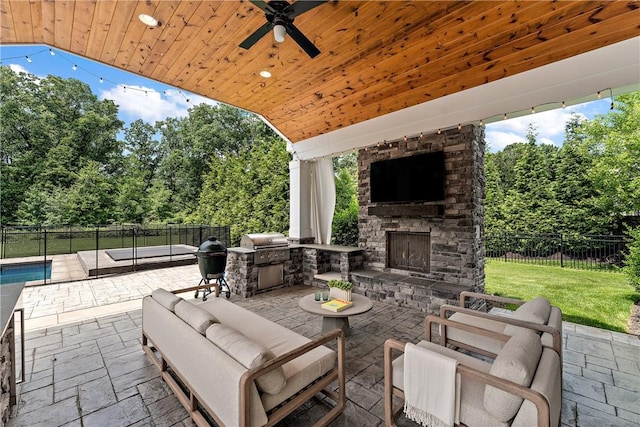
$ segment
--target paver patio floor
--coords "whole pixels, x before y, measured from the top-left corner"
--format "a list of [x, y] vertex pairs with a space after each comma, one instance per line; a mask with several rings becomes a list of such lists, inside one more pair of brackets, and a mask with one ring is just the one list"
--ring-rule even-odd
[[[178, 289], [197, 284], [200, 276], [196, 265], [135, 273], [114, 277], [26, 289], [24, 296], [26, 320], [25, 382], [19, 388], [19, 400], [8, 426], [193, 426], [179, 402], [163, 382], [141, 348], [141, 298], [155, 288]], [[640, 426], [640, 340], [635, 336], [596, 329], [564, 322], [564, 362], [562, 426]], [[383, 342], [390, 337], [415, 342], [422, 337], [424, 313], [411, 309], [376, 302], [370, 312], [350, 319], [353, 334], [347, 340], [347, 409], [331, 426], [383, 426]], [[249, 299], [232, 296], [232, 301], [311, 338], [320, 334], [320, 318], [298, 308], [297, 299], [313, 290], [309, 287], [297, 286], [263, 293]], [[283, 421], [282, 426], [308, 426], [328, 409], [327, 404], [318, 397]], [[398, 425], [411, 426], [416, 425], [401, 417]], [[202, 369], [216, 369], [215, 365], [203, 361]], [[193, 298], [193, 293], [180, 295], [187, 299]]]

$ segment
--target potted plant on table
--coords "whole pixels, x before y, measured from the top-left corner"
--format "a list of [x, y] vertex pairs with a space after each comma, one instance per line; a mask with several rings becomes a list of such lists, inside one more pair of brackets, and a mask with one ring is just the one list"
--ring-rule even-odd
[[330, 297], [346, 301], [352, 301], [352, 296], [353, 285], [351, 282], [339, 279], [335, 279], [328, 282]]

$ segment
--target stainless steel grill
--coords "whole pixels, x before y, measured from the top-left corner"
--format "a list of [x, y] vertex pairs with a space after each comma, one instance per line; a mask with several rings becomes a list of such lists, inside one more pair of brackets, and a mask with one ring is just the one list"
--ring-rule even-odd
[[242, 236], [240, 244], [242, 248], [257, 250], [288, 247], [288, 240], [282, 233], [256, 233], [254, 234], [247, 234]]
[[290, 254], [288, 240], [283, 234], [277, 233], [257, 233], [253, 234], [247, 234], [241, 237], [240, 246], [246, 249], [255, 250], [254, 259], [255, 266], [258, 266], [258, 290], [266, 289], [272, 287], [282, 285], [284, 280], [284, 262], [290, 259]]

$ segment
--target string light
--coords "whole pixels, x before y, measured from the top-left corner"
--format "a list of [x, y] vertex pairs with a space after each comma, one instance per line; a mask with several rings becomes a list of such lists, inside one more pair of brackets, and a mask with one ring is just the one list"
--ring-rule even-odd
[[[10, 57], [0, 57], [0, 65], [4, 61], [24, 58], [29, 63], [33, 63], [33, 58], [40, 55], [47, 53], [51, 56], [58, 58], [67, 62], [73, 71], [77, 71], [78, 69], [95, 77], [101, 83], [107, 82], [119, 87], [122, 85], [103, 77], [79, 65], [61, 53], [57, 52], [50, 48], [44, 48], [36, 52], [33, 52], [29, 55], [21, 55]], [[128, 93], [132, 91], [144, 92], [148, 97], [148, 90], [141, 88], [130, 87], [126, 88], [123, 87], [123, 90], [129, 89]], [[190, 99], [185, 96], [185, 94], [180, 91], [181, 94], [187, 103], [190, 103]], [[167, 96], [169, 92], [165, 90], [160, 92]]]
[[[73, 71], [77, 71], [79, 67], [81, 70], [99, 78], [100, 83], [108, 82], [116, 85], [118, 84], [107, 79], [79, 66], [75, 63], [68, 59], [63, 54], [57, 53], [51, 48], [46, 48], [36, 52], [32, 52], [31, 55], [24, 55], [25, 60], [29, 63], [33, 62], [32, 57], [48, 52], [52, 56], [62, 59], [70, 63]], [[609, 91], [609, 96], [611, 100], [610, 109], [614, 111], [615, 107], [614, 98], [612, 88], [607, 88], [596, 91], [597, 99], [602, 99], [602, 91]], [[536, 107], [553, 104], [557, 105], [560, 104], [563, 109], [567, 107], [567, 103], [564, 99], [561, 103], [555, 102], [551, 102], [531, 107], [531, 113], [534, 114]], [[16, 57], [0, 58], [0, 63], [12, 59], [18, 59], [24, 57], [22, 56], [14, 56]], [[145, 96], [148, 96], [148, 90], [129, 87], [128, 89], [145, 93]], [[183, 97], [187, 103], [190, 103], [190, 99], [186, 97], [182, 91], [178, 91]], [[479, 124], [480, 126], [484, 126], [484, 121], [488, 119], [480, 119]], [[504, 113], [503, 120], [508, 120], [508, 113]], [[421, 141], [424, 137], [423, 132], [420, 132], [419, 137]], [[440, 128], [436, 131], [438, 135], [442, 134], [442, 130]], [[168, 90], [161, 92], [166, 96], [168, 96]], [[409, 139], [406, 135], [402, 138], [405, 142]], [[127, 87], [123, 85], [123, 91], [127, 93]], [[461, 124], [458, 124], [458, 129], [461, 130]], [[376, 146], [380, 147], [381, 143], [379, 141]], [[389, 147], [393, 147], [393, 144], [389, 142]], [[386, 139], [383, 144], [387, 144]]]

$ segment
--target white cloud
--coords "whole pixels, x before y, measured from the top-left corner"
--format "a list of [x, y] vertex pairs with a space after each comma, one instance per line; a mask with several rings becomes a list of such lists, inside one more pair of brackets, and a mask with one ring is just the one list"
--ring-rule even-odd
[[490, 129], [488, 124], [485, 138], [491, 152], [501, 151], [508, 145], [518, 142], [526, 142], [526, 140], [521, 134], [513, 132]]
[[9, 64], [9, 66], [8, 66], [13, 72], [17, 74], [22, 73], [28, 74], [29, 73], [28, 70], [21, 65], [17, 64]]
[[120, 114], [132, 121], [140, 119], [151, 124], [169, 117], [184, 117], [188, 115], [188, 109], [200, 103], [204, 103], [215, 105], [215, 101], [200, 96], [182, 93], [178, 90], [172, 89], [162, 92], [152, 88], [141, 86], [120, 85], [101, 92], [100, 98], [113, 100], [119, 107]]
[[584, 117], [579, 106], [562, 109], [557, 109], [495, 122], [486, 125], [486, 140], [492, 152], [499, 151], [511, 143], [526, 141], [526, 136], [528, 132], [529, 124], [533, 124], [538, 134], [536, 140], [540, 144], [547, 144], [561, 146], [564, 141], [566, 124], [574, 112]]

